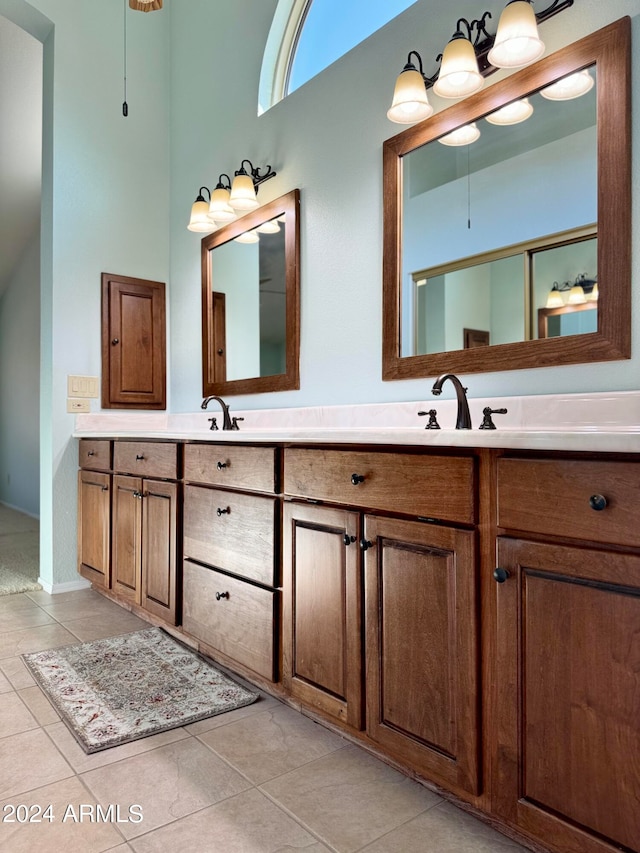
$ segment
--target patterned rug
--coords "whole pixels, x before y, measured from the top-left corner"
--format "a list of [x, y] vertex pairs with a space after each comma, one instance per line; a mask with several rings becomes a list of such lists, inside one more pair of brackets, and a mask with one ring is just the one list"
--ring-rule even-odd
[[92, 753], [190, 723], [253, 703], [259, 695], [245, 689], [220, 672], [202, 657], [179, 643], [159, 628], [150, 628], [120, 636], [24, 655], [24, 661], [86, 753]]

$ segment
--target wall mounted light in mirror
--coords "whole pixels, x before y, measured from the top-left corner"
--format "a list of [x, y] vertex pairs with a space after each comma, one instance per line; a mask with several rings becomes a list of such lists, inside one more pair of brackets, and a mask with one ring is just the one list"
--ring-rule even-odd
[[537, 60], [544, 53], [545, 47], [538, 34], [538, 24], [571, 7], [574, 0], [555, 0], [547, 8], [535, 13], [530, 0], [511, 0], [501, 14], [495, 36], [486, 29], [492, 16], [487, 10], [480, 18], [468, 21], [465, 17], [458, 19], [455, 32], [443, 51], [436, 59], [441, 62], [439, 71], [430, 77], [425, 74], [421, 55], [415, 49], [409, 52], [407, 62], [397, 79], [391, 106], [387, 113], [388, 118], [396, 123], [411, 124], [425, 119], [434, 112], [428, 100], [427, 91], [431, 86], [439, 97], [456, 99], [468, 96], [480, 90], [484, 84], [484, 78], [500, 68], [519, 68]]
[[[434, 375], [443, 371], [476, 372], [626, 358], [630, 357], [630, 20], [626, 18], [520, 71], [390, 139], [384, 145], [383, 379]], [[542, 328], [538, 321], [554, 282], [574, 282], [578, 277], [598, 283], [598, 299], [578, 317]], [[457, 135], [474, 130], [475, 141], [455, 144]], [[477, 342], [466, 350], [465, 340]], [[483, 332], [470, 337], [467, 330]]]
[[203, 396], [299, 389], [299, 191], [295, 190], [230, 223], [202, 240], [202, 318], [203, 350]]

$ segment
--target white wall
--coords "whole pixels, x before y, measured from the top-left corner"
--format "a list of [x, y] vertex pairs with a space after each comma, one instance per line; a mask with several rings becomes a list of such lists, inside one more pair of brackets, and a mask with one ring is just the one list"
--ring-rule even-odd
[[0, 501], [37, 517], [39, 513], [39, 450], [40, 368], [40, 248], [39, 233], [35, 233], [0, 300]]

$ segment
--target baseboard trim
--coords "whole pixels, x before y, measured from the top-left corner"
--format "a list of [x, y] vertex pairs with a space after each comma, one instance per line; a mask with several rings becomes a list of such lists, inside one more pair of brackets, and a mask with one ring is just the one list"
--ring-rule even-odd
[[34, 519], [39, 521], [39, 515], [28, 511], [21, 507], [16, 506], [9, 503], [5, 501], [0, 500], [0, 504], [10, 509], [17, 511]]
[[52, 584], [39, 576], [38, 581], [42, 586], [44, 591], [50, 594], [56, 594], [70, 592], [90, 588], [92, 584], [83, 579], [62, 583]]

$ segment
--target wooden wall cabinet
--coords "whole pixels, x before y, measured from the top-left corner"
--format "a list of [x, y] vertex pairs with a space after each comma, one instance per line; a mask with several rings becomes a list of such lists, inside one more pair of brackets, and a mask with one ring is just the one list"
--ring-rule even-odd
[[102, 408], [166, 409], [166, 342], [165, 287], [164, 283], [102, 273]]

